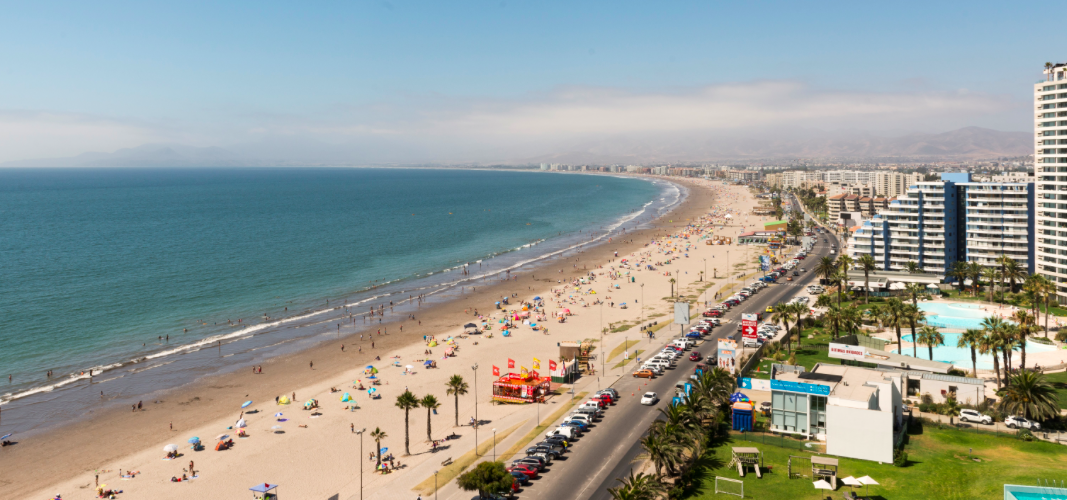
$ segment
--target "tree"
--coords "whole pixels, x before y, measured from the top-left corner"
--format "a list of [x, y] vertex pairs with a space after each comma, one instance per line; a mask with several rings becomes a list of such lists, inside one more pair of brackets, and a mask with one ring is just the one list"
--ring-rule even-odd
[[962, 261], [955, 261], [949, 275], [957, 280], [959, 291], [962, 296], [964, 288], [964, 283], [968, 275], [967, 264]]
[[913, 351], [913, 357], [917, 357], [917, 350], [918, 340], [916, 336], [916, 324], [924, 320], [925, 316], [923, 311], [913, 304], [904, 304], [902, 313], [903, 317], [910, 327], [912, 335]]
[[1015, 284], [1025, 279], [1026, 272], [1018, 262], [1014, 259], [1008, 258], [1005, 262], [1003, 270], [1001, 274], [1002, 279], [1007, 279], [1009, 282], [1009, 287], [1010, 291], [1015, 292]]
[[643, 448], [648, 454], [656, 469], [656, 474], [662, 474], [664, 469], [670, 474], [674, 475], [677, 465], [681, 458], [681, 449], [676, 440], [676, 438], [663, 432], [654, 432], [650, 428], [650, 432], [644, 437], [640, 441]]
[[921, 284], [915, 283], [908, 283], [905, 287], [905, 291], [911, 298], [912, 305], [917, 307], [917, 297], [925, 292], [924, 288]]
[[664, 497], [666, 488], [655, 476], [647, 474], [640, 473], [635, 476], [631, 467], [628, 478], [615, 479], [621, 483], [621, 486], [607, 489], [613, 500], [653, 500]]
[[836, 265], [831, 257], [825, 255], [814, 268], [814, 272], [826, 280], [828, 285], [831, 279], [837, 272]]
[[405, 411], [405, 454], [410, 456], [409, 441], [409, 412], [419, 406], [419, 400], [414, 394], [407, 390], [398, 396], [396, 401], [395, 406]]
[[923, 271], [919, 264], [913, 261], [908, 261], [905, 265], [906, 271], [910, 274], [921, 274]]
[[967, 275], [971, 280], [973, 285], [972, 292], [972, 296], [976, 295], [978, 290], [979, 282], [982, 272], [982, 266], [977, 262], [967, 262]]
[[446, 395], [453, 395], [455, 403], [455, 426], [458, 427], [458, 397], [468, 393], [469, 386], [463, 379], [461, 375], [456, 374], [451, 376], [446, 385], [447, 388]]
[[847, 274], [842, 271], [839, 271], [832, 276], [838, 288], [837, 295], [837, 304], [840, 308], [841, 299], [844, 289], [847, 285]]
[[989, 292], [989, 302], [994, 303], [993, 297], [996, 282], [1001, 275], [996, 268], [992, 267], [988, 267], [983, 269], [983, 277], [990, 283]]
[[797, 320], [796, 323], [797, 334], [796, 332], [798, 348], [799, 349], [802, 341], [803, 319], [803, 315], [810, 313], [808, 306], [804, 303], [797, 302], [793, 304], [793, 311], [796, 315]]
[[971, 356], [973, 370], [972, 375], [977, 378], [976, 358], [976, 351], [981, 341], [983, 334], [982, 330], [974, 329], [968, 329], [958, 337], [957, 348], [969, 348]]
[[890, 326], [895, 328], [898, 347], [897, 352], [902, 354], [901, 326], [904, 322], [904, 304], [900, 299], [893, 297], [888, 300], [886, 304], [886, 312], [888, 320], [885, 326]]
[[843, 275], [846, 282], [848, 281], [848, 272], [851, 268], [854, 263], [854, 259], [846, 254], [842, 254], [838, 259], [838, 266], [840, 270]]
[[1019, 309], [1014, 313], [1013, 318], [1017, 325], [1017, 328], [1015, 341], [1021, 348], [1020, 366], [1020, 370], [1025, 370], [1026, 352], [1026, 347], [1027, 337], [1032, 334], [1037, 330], [1036, 321], [1036, 317], [1025, 310]]
[[377, 427], [370, 433], [370, 437], [375, 440], [376, 446], [376, 455], [377, 461], [376, 468], [380, 467], [381, 463], [381, 441], [387, 437], [388, 437], [386, 433]]
[[436, 398], [432, 395], [426, 395], [418, 402], [422, 407], [427, 409], [427, 438], [429, 441], [433, 441], [432, 436], [431, 417], [433, 411], [440, 407], [440, 404]]
[[671, 278], [668, 280], [671, 285], [671, 297], [674, 297], [674, 286], [676, 282], [675, 278]]
[[825, 313], [823, 318], [826, 323], [828, 323], [833, 332], [835, 338], [840, 337], [839, 331], [844, 321], [844, 317], [841, 308], [836, 305], [831, 305]]
[[499, 493], [510, 492], [514, 479], [506, 468], [503, 462], [488, 461], [480, 463], [472, 470], [459, 476], [456, 484], [465, 491], [478, 491], [479, 496], [486, 496]]
[[980, 354], [992, 354], [994, 363], [994, 369], [998, 388], [1002, 386], [998, 357], [998, 353], [1003, 343], [1002, 335], [1005, 325], [1004, 321], [1000, 317], [992, 316], [983, 319], [981, 323], [984, 333], [979, 348]]
[[878, 331], [882, 331], [884, 327], [883, 323], [886, 318], [886, 312], [885, 307], [876, 305], [871, 307], [867, 312], [868, 316], [878, 327]]
[[789, 348], [788, 352], [792, 352], [791, 345], [789, 322], [792, 313], [789, 309], [789, 304], [780, 302], [773, 306], [773, 311], [774, 311], [769, 319], [774, 323], [782, 323], [785, 329], [786, 335], [786, 340], [789, 344]]
[[1024, 418], [1042, 420], [1053, 417], [1059, 413], [1059, 397], [1054, 387], [1045, 380], [1044, 374], [1034, 372], [1023, 371], [1011, 377], [1011, 382], [1003, 391], [1000, 405], [1006, 411], [1013, 414], [1023, 413]]
[[944, 344], [944, 336], [935, 327], [928, 325], [924, 325], [920, 330], [916, 342], [921, 343], [927, 346], [929, 350], [929, 359], [933, 362], [933, 348]]
[[858, 260], [859, 267], [864, 273], [865, 305], [869, 303], [869, 272], [877, 269], [877, 263], [872, 255], [868, 254], [863, 254]]

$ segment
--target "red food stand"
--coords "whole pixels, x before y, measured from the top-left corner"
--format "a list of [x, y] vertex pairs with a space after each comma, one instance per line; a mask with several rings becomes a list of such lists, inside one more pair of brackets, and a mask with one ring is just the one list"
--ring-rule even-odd
[[532, 403], [543, 399], [550, 389], [551, 377], [540, 377], [537, 371], [532, 371], [525, 375], [510, 373], [505, 374], [493, 383], [493, 400], [511, 403]]

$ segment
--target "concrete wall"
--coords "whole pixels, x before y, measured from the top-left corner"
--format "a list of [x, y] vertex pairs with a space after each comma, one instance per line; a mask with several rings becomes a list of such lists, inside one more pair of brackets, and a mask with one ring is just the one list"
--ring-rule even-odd
[[893, 417], [891, 412], [876, 411], [838, 406], [827, 405], [827, 454], [844, 457], [891, 463], [893, 458]]
[[945, 397], [941, 393], [942, 390], [948, 392], [951, 386], [956, 388], [957, 392], [957, 402], [964, 403], [977, 404], [984, 400], [984, 386], [969, 384], [961, 384], [928, 379], [920, 379], [920, 395], [929, 393], [932, 397], [934, 403], [941, 403], [945, 401]]

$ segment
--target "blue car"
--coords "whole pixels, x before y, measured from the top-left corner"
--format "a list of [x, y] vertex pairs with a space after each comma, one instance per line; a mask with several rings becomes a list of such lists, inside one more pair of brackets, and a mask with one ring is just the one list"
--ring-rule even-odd
[[564, 421], [561, 425], [563, 426], [578, 427], [584, 433], [588, 428], [588, 424], [580, 421], [574, 420]]
[[526, 485], [529, 484], [530, 480], [524, 473], [517, 471], [510, 472], [516, 482], [522, 485]]
[[687, 332], [686, 337], [692, 339], [699, 339], [703, 336], [699, 333], [701, 332], [692, 331], [688, 333]]

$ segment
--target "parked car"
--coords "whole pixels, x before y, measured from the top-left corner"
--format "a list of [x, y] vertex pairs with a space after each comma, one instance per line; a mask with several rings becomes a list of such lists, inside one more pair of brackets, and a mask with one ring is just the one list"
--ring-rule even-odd
[[1040, 424], [1022, 417], [1016, 416], [1010, 416], [1005, 419], [1005, 425], [1010, 428], [1020, 428], [1034, 430], [1040, 429]]
[[656, 404], [659, 400], [658, 395], [654, 392], [648, 392], [643, 395], [641, 401], [641, 405], [652, 405]]
[[689, 359], [691, 361], [699, 361], [703, 359], [701, 353], [697, 351], [694, 351], [690, 354]]
[[655, 377], [652, 371], [648, 369], [639, 369], [632, 374], [636, 378], [647, 378], [651, 379]]
[[973, 409], [961, 409], [959, 415], [959, 420], [962, 422], [974, 422], [989, 425], [993, 423], [992, 417], [988, 415], [984, 415]]
[[530, 477], [522, 471], [512, 466], [510, 473], [513, 477], [516, 482], [523, 485], [529, 484]]
[[768, 306], [765, 311], [767, 313], [773, 313], [774, 311], [772, 306]]

